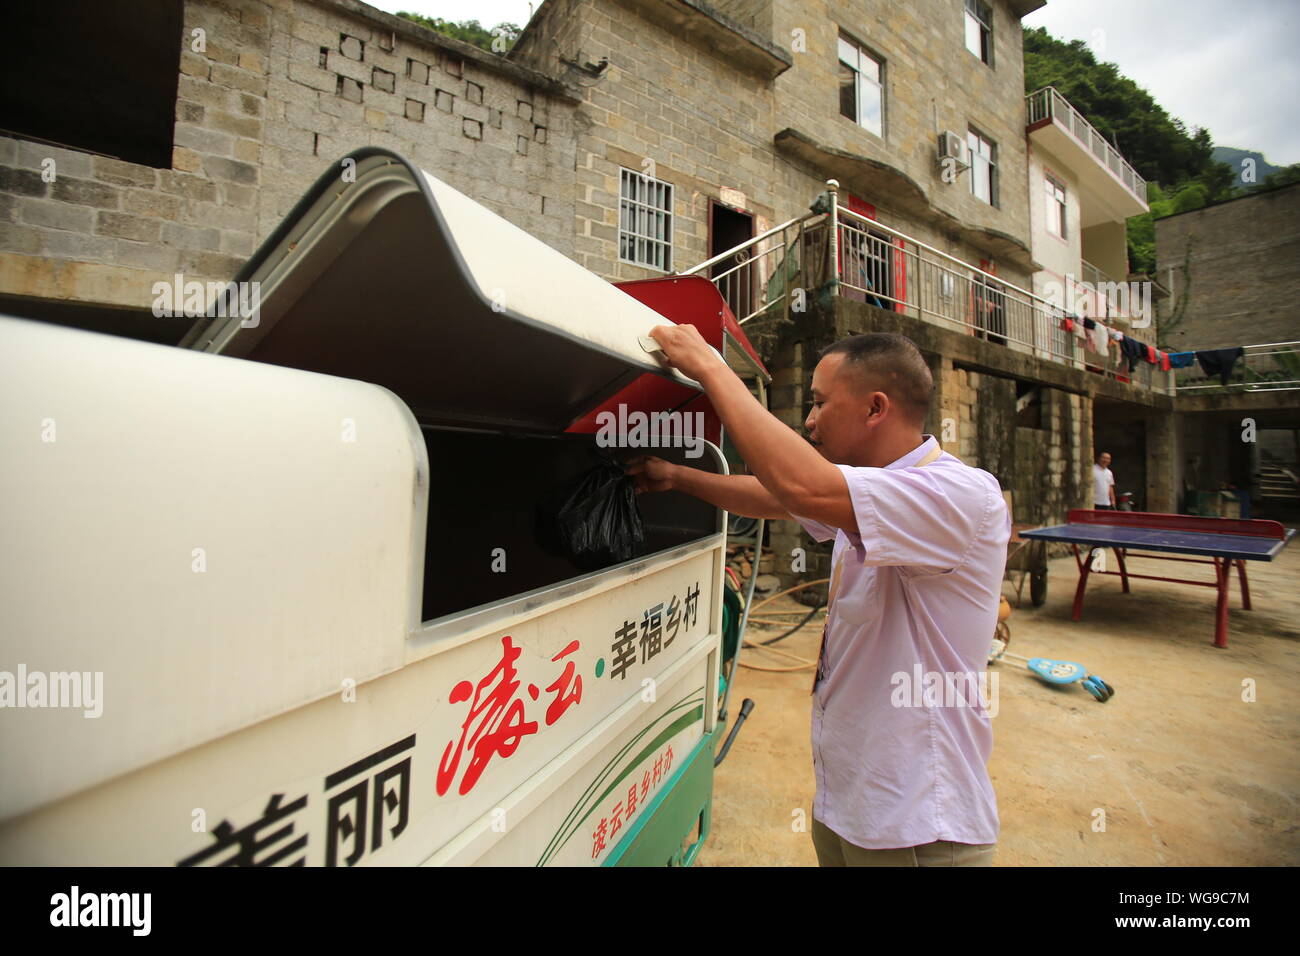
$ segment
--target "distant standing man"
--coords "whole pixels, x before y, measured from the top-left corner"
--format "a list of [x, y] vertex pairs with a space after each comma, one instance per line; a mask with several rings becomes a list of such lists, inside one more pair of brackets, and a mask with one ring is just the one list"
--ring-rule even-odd
[[916, 345], [900, 334], [872, 333], [852, 336], [825, 349], [813, 373], [806, 440], [763, 408], [690, 324], [652, 329], [671, 364], [701, 384], [753, 475], [720, 475], [650, 457], [637, 458], [628, 468], [641, 492], [680, 490], [740, 515], [798, 521], [817, 541], [835, 540], [826, 627], [812, 698], [812, 752], [816, 784], [811, 831], [814, 848], [821, 866], [990, 866], [999, 830], [996, 801], [987, 767], [994, 737], [981, 686], [996, 622], [1011, 521], [996, 478], [944, 452], [934, 436], [922, 433], [934, 390], [930, 370]]
[[1109, 468], [1112, 459], [1109, 453], [1103, 452], [1098, 455], [1093, 468], [1093, 505], [1095, 510], [1116, 510], [1116, 501], [1114, 488], [1115, 480]]

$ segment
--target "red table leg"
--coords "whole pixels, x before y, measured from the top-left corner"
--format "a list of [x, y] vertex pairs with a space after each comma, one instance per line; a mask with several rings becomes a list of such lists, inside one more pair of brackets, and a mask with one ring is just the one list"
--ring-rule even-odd
[[1238, 559], [1237, 563], [1239, 575], [1239, 581], [1242, 593], [1243, 608], [1247, 610], [1252, 609], [1249, 589], [1247, 579], [1247, 572], [1244, 560]]
[[1080, 621], [1084, 593], [1091, 568], [1092, 555], [1096, 549], [1090, 547], [1085, 560], [1079, 563], [1079, 558], [1077, 545], [1072, 545], [1075, 553], [1076, 560], [1080, 568], [1080, 574], [1073, 606], [1072, 621]]
[[1128, 579], [1125, 561], [1125, 549], [1121, 548], [1114, 548], [1122, 580], [1122, 593], [1130, 593], [1129, 579]]
[[1216, 611], [1216, 629], [1214, 647], [1227, 648], [1229, 583], [1230, 579], [1231, 560], [1214, 557], [1218, 596]]

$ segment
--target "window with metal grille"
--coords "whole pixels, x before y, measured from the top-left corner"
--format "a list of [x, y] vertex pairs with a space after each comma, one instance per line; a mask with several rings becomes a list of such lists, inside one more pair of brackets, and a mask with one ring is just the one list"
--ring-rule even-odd
[[853, 120], [866, 129], [883, 139], [884, 89], [884, 61], [867, 52], [855, 42], [841, 35], [838, 42], [840, 79], [840, 109], [842, 115]]
[[1047, 228], [1050, 233], [1061, 238], [1066, 238], [1066, 195], [1065, 188], [1050, 176], [1045, 176], [1046, 201], [1047, 205]]
[[673, 185], [622, 167], [620, 190], [619, 260], [668, 272], [672, 270], [673, 210]]
[[992, 13], [990, 7], [978, 0], [965, 0], [964, 24], [965, 28], [965, 45], [968, 50], [989, 66], [993, 66]]
[[996, 162], [996, 145], [972, 128], [968, 128], [968, 143], [971, 163], [970, 176], [971, 191], [978, 198], [994, 206], [998, 206], [998, 182]]

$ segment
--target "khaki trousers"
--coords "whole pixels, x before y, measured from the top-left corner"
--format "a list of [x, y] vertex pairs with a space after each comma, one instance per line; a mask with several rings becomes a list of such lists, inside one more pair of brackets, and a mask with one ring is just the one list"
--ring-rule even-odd
[[820, 866], [991, 866], [996, 844], [975, 845], [941, 841], [905, 848], [872, 850], [860, 847], [845, 840], [814, 817], [812, 824], [812, 837]]

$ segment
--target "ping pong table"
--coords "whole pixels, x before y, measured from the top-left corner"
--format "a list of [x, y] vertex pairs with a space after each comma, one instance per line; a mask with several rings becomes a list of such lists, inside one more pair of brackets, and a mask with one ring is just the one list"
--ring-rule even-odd
[[[1296, 533], [1274, 521], [1198, 517], [1174, 514], [1070, 509], [1066, 524], [1022, 531], [1021, 537], [1070, 544], [1080, 573], [1071, 618], [1080, 621], [1084, 593], [1091, 573], [1121, 576], [1123, 593], [1130, 593], [1129, 579], [1137, 578], [1214, 587], [1218, 594], [1214, 646], [1227, 648], [1229, 581], [1234, 565], [1238, 572], [1244, 610], [1251, 608], [1245, 561], [1271, 561]], [[1214, 565], [1215, 581], [1179, 579], [1131, 573], [1127, 568], [1126, 559], [1134, 557]], [[1094, 552], [1108, 548], [1114, 550], [1119, 571], [1092, 569]], [[1081, 557], [1080, 544], [1087, 546], [1087, 558]], [[1133, 549], [1159, 554], [1139, 553]]]

